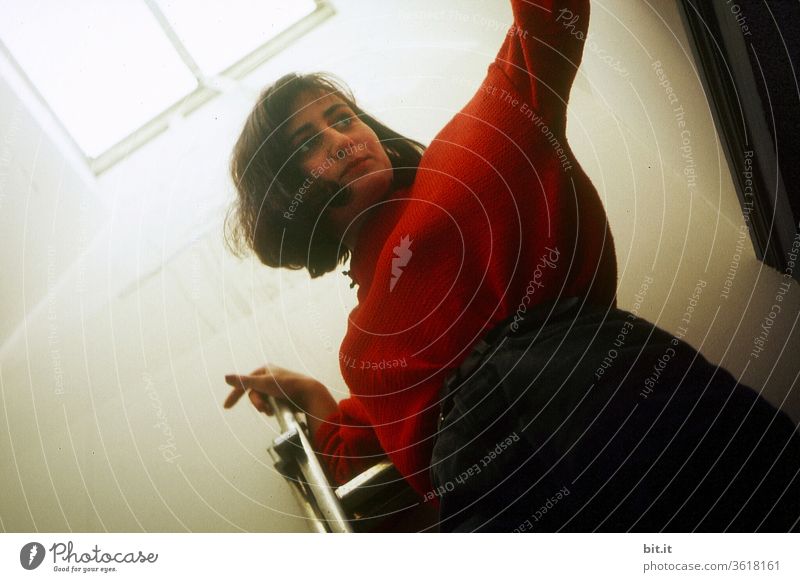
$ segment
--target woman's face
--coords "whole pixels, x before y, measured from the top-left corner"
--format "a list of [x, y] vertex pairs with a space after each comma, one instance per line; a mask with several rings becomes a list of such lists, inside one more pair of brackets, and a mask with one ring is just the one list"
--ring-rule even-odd
[[339, 234], [345, 236], [345, 242], [354, 243], [358, 225], [352, 222], [367, 213], [361, 213], [388, 196], [393, 176], [392, 165], [375, 132], [359, 118], [346, 102], [336, 95], [307, 92], [299, 96], [293, 108], [294, 114], [285, 125], [288, 142], [308, 180], [323, 179], [351, 189], [351, 196], [342, 190], [330, 203], [328, 209], [330, 219]]

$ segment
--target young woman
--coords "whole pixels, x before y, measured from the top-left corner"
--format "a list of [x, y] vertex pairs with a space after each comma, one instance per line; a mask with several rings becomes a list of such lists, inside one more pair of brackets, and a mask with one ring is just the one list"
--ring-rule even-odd
[[[514, 22], [477, 92], [426, 147], [391, 130], [363, 111], [346, 88], [325, 74], [286, 75], [263, 93], [234, 148], [231, 170], [239, 194], [230, 225], [233, 243], [252, 250], [268, 267], [307, 268], [312, 278], [322, 276], [350, 258], [349, 276], [358, 287], [358, 306], [352, 311], [339, 355], [341, 370], [352, 396], [337, 404], [323, 385], [304, 375], [272, 365], [225, 379], [234, 388], [224, 406], [232, 406], [246, 391], [255, 407], [269, 414], [264, 394], [290, 399], [306, 411], [314, 442], [334, 481], [342, 483], [387, 454], [424, 503], [439, 505], [442, 531], [594, 529], [789, 529], [798, 504], [784, 495], [796, 482], [791, 455], [800, 451], [791, 421], [680, 340], [616, 307], [617, 270], [612, 236], [598, 194], [572, 153], [566, 139], [566, 105], [581, 57], [589, 15], [588, 0], [512, 1]], [[726, 454], [743, 452], [751, 454], [732, 465]], [[647, 376], [666, 359], [656, 380]]]

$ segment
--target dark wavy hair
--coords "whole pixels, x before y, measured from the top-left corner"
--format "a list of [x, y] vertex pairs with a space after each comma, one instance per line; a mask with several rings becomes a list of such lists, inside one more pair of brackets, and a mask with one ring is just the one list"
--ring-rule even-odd
[[341, 189], [338, 184], [319, 179], [310, 181], [300, 168], [296, 149], [291, 148], [285, 135], [287, 122], [294, 113], [293, 107], [302, 93], [334, 94], [343, 100], [361, 120], [376, 133], [393, 166], [392, 191], [412, 184], [425, 146], [390, 129], [362, 110], [356, 103], [352, 91], [341, 81], [329, 73], [289, 74], [284, 76], [262, 92], [256, 105], [249, 115], [232, 152], [230, 163], [230, 173], [237, 191], [237, 198], [225, 218], [225, 238], [228, 248], [239, 257], [252, 250], [264, 265], [296, 270], [307, 268], [312, 278], [321, 276], [347, 261], [351, 252], [341, 243], [341, 235], [333, 232], [325, 220], [326, 205]]

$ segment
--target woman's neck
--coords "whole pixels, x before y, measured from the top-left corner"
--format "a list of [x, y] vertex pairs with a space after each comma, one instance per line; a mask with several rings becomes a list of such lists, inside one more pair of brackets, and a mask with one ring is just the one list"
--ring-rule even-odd
[[363, 226], [367, 222], [374, 216], [375, 211], [379, 209], [383, 202], [393, 197], [400, 188], [396, 188], [393, 183], [387, 190], [387, 194], [382, 197], [380, 202], [371, 208], [363, 211], [348, 226], [342, 240], [342, 244], [353, 253], [356, 246]]
[[342, 244], [347, 248], [348, 248], [352, 255], [357, 243], [361, 228], [367, 215], [366, 211], [360, 215], [351, 225], [347, 230], [343, 238]]

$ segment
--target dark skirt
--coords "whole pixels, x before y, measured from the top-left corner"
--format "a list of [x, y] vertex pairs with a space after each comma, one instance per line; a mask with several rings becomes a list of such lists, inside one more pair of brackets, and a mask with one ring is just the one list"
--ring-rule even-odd
[[589, 308], [574, 299], [529, 310], [518, 326], [498, 326], [446, 382], [444, 405], [431, 463], [431, 475], [440, 505], [440, 531], [566, 531], [715, 532], [798, 531], [800, 524], [800, 436], [793, 422], [750, 388], [739, 383], [727, 370], [713, 365], [688, 344], [626, 310]]

